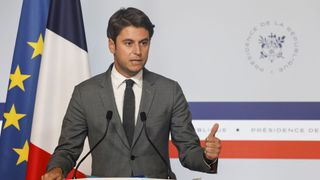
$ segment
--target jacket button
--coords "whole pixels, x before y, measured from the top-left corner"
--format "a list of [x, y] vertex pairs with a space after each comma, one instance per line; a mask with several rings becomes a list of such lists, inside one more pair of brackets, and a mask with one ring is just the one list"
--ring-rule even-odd
[[130, 159], [133, 160], [135, 160], [135, 156], [133, 155], [131, 155]]

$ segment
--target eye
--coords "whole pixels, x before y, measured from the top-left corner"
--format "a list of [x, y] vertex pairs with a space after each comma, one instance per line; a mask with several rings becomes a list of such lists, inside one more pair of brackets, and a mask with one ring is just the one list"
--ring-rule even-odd
[[149, 45], [149, 41], [147, 40], [142, 41], [140, 44], [144, 46], [145, 46]]
[[126, 47], [127, 46], [129, 46], [133, 43], [129, 42], [125, 42]]
[[132, 46], [133, 42], [131, 41], [124, 41], [124, 44], [127, 46]]

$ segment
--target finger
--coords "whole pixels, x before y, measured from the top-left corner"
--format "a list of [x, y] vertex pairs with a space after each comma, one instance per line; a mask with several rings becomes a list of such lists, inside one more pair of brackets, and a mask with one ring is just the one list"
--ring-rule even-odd
[[219, 153], [221, 149], [221, 147], [219, 146], [217, 147], [206, 147], [204, 151], [208, 153]]
[[221, 146], [221, 144], [219, 143], [211, 143], [210, 142], [206, 143], [206, 146], [204, 147], [209, 148], [220, 148]]
[[219, 128], [219, 124], [217, 123], [215, 123], [212, 128], [210, 133], [209, 136], [214, 137], [215, 137], [215, 135]]
[[217, 159], [215, 158], [219, 158], [219, 155], [218, 154], [214, 154], [209, 153], [205, 154], [206, 158], [212, 160]]
[[219, 153], [221, 152], [217, 151], [219, 152], [211, 151], [205, 151], [205, 155], [208, 159], [212, 159], [211, 160], [219, 157]]
[[215, 143], [219, 143], [222, 141], [220, 139], [215, 137], [209, 136], [205, 139], [205, 142]]
[[215, 153], [219, 153], [221, 150], [221, 146], [216, 146], [212, 147], [207, 147], [205, 148], [205, 152]]

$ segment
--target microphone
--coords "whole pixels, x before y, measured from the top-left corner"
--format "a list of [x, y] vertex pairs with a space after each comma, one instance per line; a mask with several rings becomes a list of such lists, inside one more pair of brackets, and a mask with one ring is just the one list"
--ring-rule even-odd
[[147, 119], [146, 114], [145, 112], [141, 112], [140, 115], [141, 121], [143, 122], [143, 126], [145, 134], [149, 142], [152, 146], [153, 148], [157, 153], [158, 154], [165, 165], [168, 171], [168, 179], [176, 179], [176, 177], [174, 173], [172, 171], [170, 167], [165, 159], [160, 152], [153, 143], [150, 138], [147, 131], [146, 125], [146, 121]]
[[86, 158], [102, 141], [105, 137], [107, 133], [109, 125], [113, 115], [113, 112], [109, 110], [106, 115], [107, 122], [106, 124], [106, 128], [104, 133], [100, 140], [96, 143], [93, 147], [80, 161], [76, 167], [74, 171], [72, 179], [77, 179], [76, 174], [77, 171], [80, 165]]

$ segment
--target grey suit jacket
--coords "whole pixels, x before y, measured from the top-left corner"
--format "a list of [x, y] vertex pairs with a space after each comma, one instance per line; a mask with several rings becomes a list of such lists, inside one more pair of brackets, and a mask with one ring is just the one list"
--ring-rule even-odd
[[[90, 148], [92, 148], [102, 136], [106, 127], [106, 114], [109, 110], [113, 111], [113, 116], [106, 137], [102, 142], [92, 153], [92, 175], [106, 177], [122, 177], [139, 176], [141, 175], [152, 178], [166, 178], [168, 174], [166, 166], [161, 160], [159, 156], [149, 143], [143, 131], [143, 125], [139, 116], [136, 124], [132, 146], [130, 147], [128, 142], [116, 107], [111, 80], [111, 73], [112, 65], [106, 72], [96, 76], [76, 86], [71, 99], [65, 116], [63, 122], [61, 134], [59, 142], [47, 167], [47, 170], [57, 167], [62, 167], [65, 176], [74, 167], [75, 163], [82, 151], [85, 138], [88, 136]], [[170, 131], [172, 140], [179, 152], [179, 159], [183, 166], [193, 170], [211, 173], [216, 173], [216, 165], [214, 169], [209, 168], [203, 159], [203, 150], [200, 146], [199, 139], [191, 122], [192, 117], [189, 109], [188, 104], [178, 83], [174, 81], [144, 69], [142, 94], [139, 112], [146, 112], [147, 116], [146, 126], [151, 139], [169, 164], [168, 141]]]

